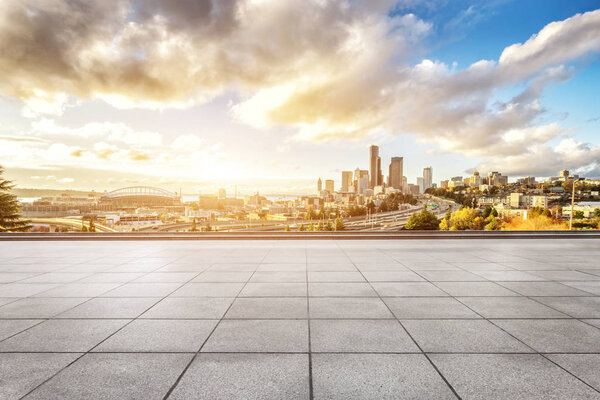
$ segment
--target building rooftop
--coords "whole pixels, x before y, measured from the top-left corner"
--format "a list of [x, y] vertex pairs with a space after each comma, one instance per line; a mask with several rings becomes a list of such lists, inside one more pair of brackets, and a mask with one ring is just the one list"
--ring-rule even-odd
[[117, 398], [170, 399], [324, 399], [412, 398], [417, 399], [599, 399], [600, 391], [600, 239], [562, 240], [467, 239], [463, 240], [330, 240], [114, 241], [0, 241], [0, 399], [113, 399]]

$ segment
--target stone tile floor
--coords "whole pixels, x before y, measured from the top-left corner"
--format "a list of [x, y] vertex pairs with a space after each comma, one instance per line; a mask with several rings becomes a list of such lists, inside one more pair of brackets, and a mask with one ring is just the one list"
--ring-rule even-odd
[[600, 399], [600, 240], [522, 240], [194, 241], [0, 242], [0, 399], [373, 399], [396, 398], [425, 399]]

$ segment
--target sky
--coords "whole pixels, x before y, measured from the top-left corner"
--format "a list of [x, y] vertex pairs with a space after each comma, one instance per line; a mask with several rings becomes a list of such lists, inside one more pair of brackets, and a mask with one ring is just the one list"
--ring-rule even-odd
[[598, 0], [437, 0], [87, 0], [0, 0], [0, 161], [7, 177], [23, 188], [94, 189], [100, 191], [135, 185], [157, 186], [186, 193], [210, 193], [221, 187], [231, 191], [294, 194], [315, 192], [317, 178], [334, 179], [339, 187], [342, 170], [368, 169], [368, 146], [379, 144], [384, 175], [393, 156], [404, 156], [404, 172], [411, 184], [427, 165], [433, 167], [434, 182], [456, 176], [499, 171], [513, 178], [527, 176], [548, 177], [565, 168], [587, 177], [600, 177], [600, 12]]

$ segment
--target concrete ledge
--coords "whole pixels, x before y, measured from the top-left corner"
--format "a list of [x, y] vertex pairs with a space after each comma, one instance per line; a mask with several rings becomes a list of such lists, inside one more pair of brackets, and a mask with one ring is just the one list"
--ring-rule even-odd
[[393, 239], [600, 239], [600, 231], [594, 231], [408, 231], [386, 232], [180, 232], [176, 233], [166, 232], [93, 233], [0, 233], [0, 241], [27, 240], [161, 240], [370, 240]]

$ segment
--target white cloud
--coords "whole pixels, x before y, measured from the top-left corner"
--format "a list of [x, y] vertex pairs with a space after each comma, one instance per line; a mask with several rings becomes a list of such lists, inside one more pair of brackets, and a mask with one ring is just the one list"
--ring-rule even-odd
[[[424, 142], [436, 144], [440, 149], [497, 161], [494, 154], [501, 154], [503, 160], [537, 160], [538, 154], [560, 154], [547, 141], [570, 134], [551, 122], [538, 126], [539, 117], [545, 112], [539, 97], [549, 83], [566, 81], [574, 72], [566, 65], [584, 56], [600, 51], [600, 9], [566, 19], [549, 24], [525, 42], [508, 45], [496, 60], [481, 60], [462, 70], [432, 59], [413, 63], [423, 41], [433, 30], [432, 24], [412, 14], [388, 16], [394, 1], [248, 0], [124, 0], [85, 2], [23, 0], [0, 3], [0, 70], [10, 71], [0, 83], [1, 94], [18, 98], [29, 104], [29, 115], [60, 113], [70, 95], [79, 99], [100, 98], [117, 107], [186, 107], [234, 90], [242, 99], [231, 106], [235, 118], [257, 127], [289, 126], [296, 129], [296, 140], [360, 139], [374, 138], [393, 133], [414, 133]], [[197, 151], [218, 152], [213, 149], [202, 150], [203, 142], [192, 137], [178, 137], [162, 155], [151, 149], [163, 143], [159, 133], [138, 132], [122, 124], [93, 123], [77, 128], [58, 126], [51, 120], [41, 120], [34, 122], [34, 132], [43, 137], [81, 136], [109, 144], [102, 151], [127, 158], [149, 158], [184, 162], [170, 150], [194, 147]], [[498, 90], [515, 86], [526, 88], [507, 102], [492, 102]], [[485, 7], [468, 9], [457, 21], [476, 18]], [[580, 150], [594, 150], [578, 144]], [[43, 32], [45, 41], [36, 40]]]

